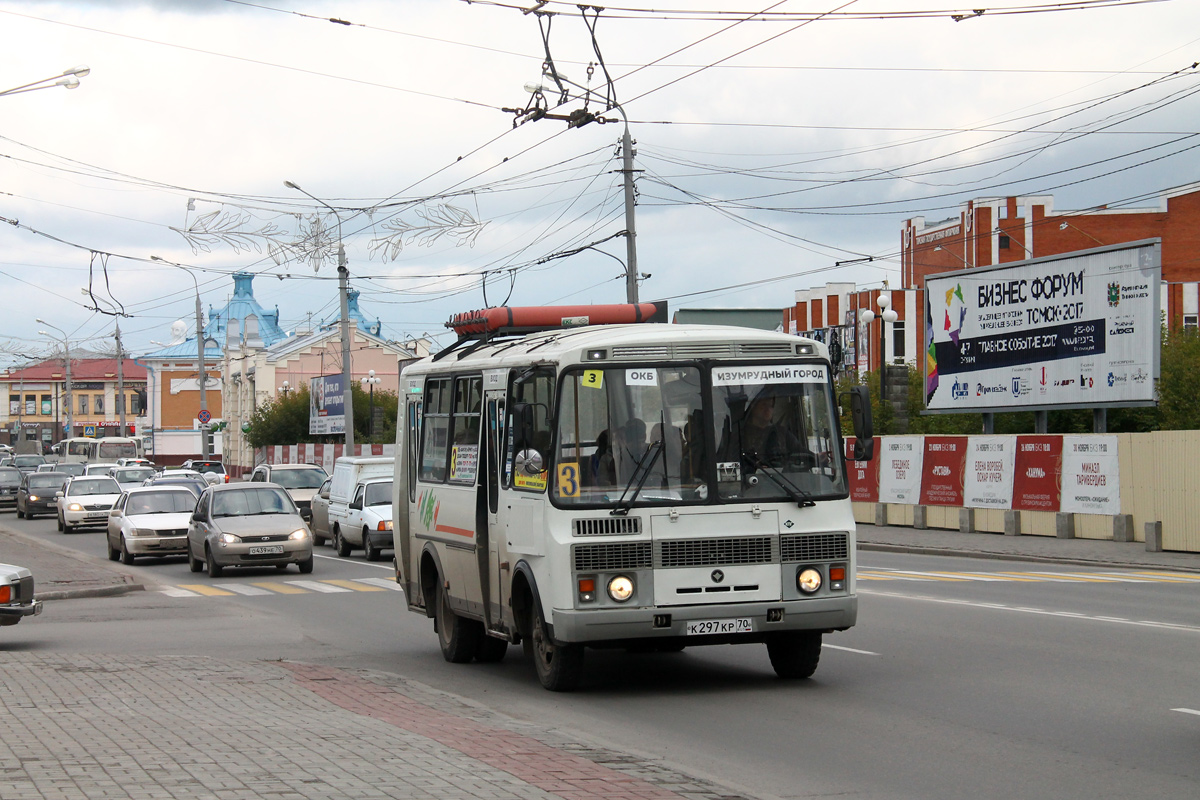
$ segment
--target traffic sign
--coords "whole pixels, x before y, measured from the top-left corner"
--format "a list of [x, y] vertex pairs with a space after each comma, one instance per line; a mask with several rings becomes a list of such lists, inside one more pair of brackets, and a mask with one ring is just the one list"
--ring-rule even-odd
[[96, 425], [86, 425], [83, 430], [84, 436], [87, 437], [96, 437]]
[[211, 413], [207, 409], [203, 409], [198, 413], [197, 417], [200, 423], [205, 424], [209, 423], [212, 418]]

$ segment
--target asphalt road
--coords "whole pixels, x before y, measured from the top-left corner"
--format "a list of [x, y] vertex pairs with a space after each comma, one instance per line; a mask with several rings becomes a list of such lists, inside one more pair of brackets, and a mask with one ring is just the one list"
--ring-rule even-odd
[[[129, 570], [150, 589], [123, 597], [55, 602], [35, 623], [4, 630], [4, 647], [80, 652], [211, 654], [237, 658], [284, 659], [396, 672], [521, 718], [564, 728], [625, 750], [656, 755], [684, 769], [758, 796], [885, 798], [1194, 798], [1200, 790], [1200, 685], [1196, 681], [1200, 634], [1200, 576], [881, 553], [860, 553], [860, 623], [849, 632], [827, 636], [820, 668], [813, 680], [791, 683], [774, 678], [763, 647], [695, 647], [677, 655], [589, 651], [585, 688], [571, 696], [544, 692], [515, 647], [500, 665], [450, 665], [441, 659], [431, 621], [405, 611], [402, 594], [386, 586], [391, 568], [355, 556], [341, 560], [323, 546], [313, 575], [268, 570], [232, 571], [218, 581], [190, 573], [184, 559], [140, 562]], [[20, 529], [104, 560], [103, 533], [58, 534], [52, 518], [10, 522]]]

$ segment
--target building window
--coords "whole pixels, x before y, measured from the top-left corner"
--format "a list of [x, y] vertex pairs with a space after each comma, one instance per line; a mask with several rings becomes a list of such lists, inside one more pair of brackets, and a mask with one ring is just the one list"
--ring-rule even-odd
[[25, 406], [24, 415], [36, 415], [37, 411], [36, 407], [37, 405], [37, 396], [33, 394], [25, 395]]
[[1200, 315], [1192, 314], [1185, 314], [1183, 317], [1183, 327], [1185, 331], [1197, 331], [1200, 327]]
[[52, 395], [41, 395], [41, 414], [47, 416], [52, 416], [53, 412]]
[[1010, 237], [1006, 235], [1000, 235], [998, 247], [1004, 250], [1010, 249]]
[[130, 413], [134, 415], [141, 415], [141, 397], [140, 393], [136, 391], [130, 395]]
[[899, 364], [905, 363], [905, 330], [899, 324], [893, 325], [893, 357], [894, 363]]
[[20, 415], [20, 407], [21, 399], [19, 394], [10, 394], [9, 403], [9, 416], [16, 416]]
[[104, 414], [104, 395], [93, 395], [93, 406], [95, 414]]
[[89, 413], [88, 406], [88, 395], [81, 394], [78, 398], [78, 413], [81, 415], [86, 415]]

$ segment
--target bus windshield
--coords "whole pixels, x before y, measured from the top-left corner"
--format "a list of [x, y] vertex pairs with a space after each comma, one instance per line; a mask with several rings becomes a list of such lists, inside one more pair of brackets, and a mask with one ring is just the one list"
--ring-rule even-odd
[[[565, 372], [560, 396], [556, 460], [549, 477], [553, 500], [560, 505], [630, 505], [757, 501], [793, 501], [801, 503], [846, 496], [847, 484], [839, 448], [828, 368], [820, 364], [760, 364], [741, 366], [674, 366], [582, 368]], [[704, 391], [701, 369], [709, 369], [711, 391]]]

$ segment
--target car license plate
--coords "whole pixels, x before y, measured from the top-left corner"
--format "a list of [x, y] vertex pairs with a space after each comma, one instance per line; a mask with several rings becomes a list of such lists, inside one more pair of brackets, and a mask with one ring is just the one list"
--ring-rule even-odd
[[713, 620], [705, 620], [689, 621], [686, 626], [686, 635], [699, 635], [745, 633], [753, 631], [752, 620], [748, 618], [739, 618], [737, 619]]
[[284, 546], [282, 544], [278, 545], [273, 545], [251, 546], [249, 549], [249, 555], [283, 554], [284, 550]]
[[109, 512], [107, 511], [93, 511], [87, 513], [86, 518], [91, 519], [102, 518], [108, 516]]

